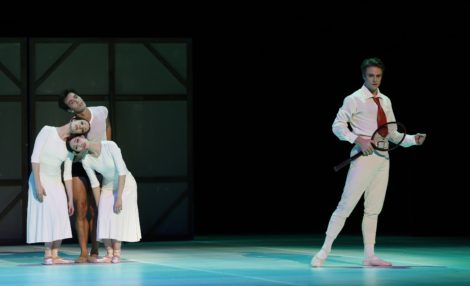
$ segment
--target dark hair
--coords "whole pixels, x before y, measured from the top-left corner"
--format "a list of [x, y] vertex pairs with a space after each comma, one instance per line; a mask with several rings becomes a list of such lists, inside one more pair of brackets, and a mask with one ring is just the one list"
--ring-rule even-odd
[[374, 58], [368, 58], [363, 61], [361, 65], [361, 69], [362, 75], [365, 75], [366, 69], [371, 66], [380, 68], [382, 71], [383, 73], [385, 69], [385, 66], [381, 59], [380, 59], [376, 57]]
[[88, 124], [88, 131], [81, 134], [71, 134], [74, 135], [84, 135], [86, 137], [89, 132], [91, 128], [91, 125], [89, 121], [85, 119], [75, 115], [76, 116], [74, 116], [70, 119], [69, 123], [70, 125], [72, 121], [82, 120], [87, 122]]
[[66, 147], [68, 151], [74, 153], [72, 154], [76, 155], [79, 153], [77, 152], [71, 148], [70, 143], [70, 141], [76, 137], [81, 136], [81, 134], [75, 134], [73, 135], [68, 137], [66, 141]]
[[65, 100], [65, 99], [69, 93], [74, 93], [78, 95], [79, 95], [78, 92], [73, 89], [66, 89], [60, 96], [59, 94], [58, 100], [58, 104], [60, 108], [66, 111], [69, 111], [70, 109], [68, 105], [64, 102]]

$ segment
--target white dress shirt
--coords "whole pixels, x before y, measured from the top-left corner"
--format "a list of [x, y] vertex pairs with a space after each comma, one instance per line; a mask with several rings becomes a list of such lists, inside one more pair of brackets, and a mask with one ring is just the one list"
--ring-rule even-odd
[[[371, 137], [375, 130], [378, 128], [377, 123], [377, 117], [378, 107], [373, 98], [374, 96], [364, 84], [360, 89], [345, 98], [342, 106], [338, 112], [332, 126], [333, 133], [341, 140], [353, 143], [358, 136]], [[377, 96], [386, 115], [387, 121], [388, 122], [396, 121], [393, 111], [391, 101], [387, 96], [383, 94], [378, 90]], [[407, 135], [400, 145], [404, 147], [408, 147], [416, 144], [415, 140], [413, 135]], [[351, 127], [352, 131], [348, 128], [348, 122]]]

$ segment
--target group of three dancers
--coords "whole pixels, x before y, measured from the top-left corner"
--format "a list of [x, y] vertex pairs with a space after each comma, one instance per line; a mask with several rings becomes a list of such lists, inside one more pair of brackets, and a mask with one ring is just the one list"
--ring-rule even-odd
[[[27, 243], [45, 243], [44, 265], [93, 262], [111, 263], [120, 263], [122, 241], [135, 242], [141, 240], [141, 234], [137, 201], [137, 184], [132, 174], [128, 171], [119, 147], [111, 140], [111, 128], [109, 121], [107, 108], [103, 106], [89, 107], [75, 90], [66, 90], [59, 98], [59, 107], [74, 114], [70, 122], [60, 127], [44, 126], [37, 135], [31, 157], [32, 171], [29, 180], [27, 219]], [[70, 218], [75, 213], [75, 225], [81, 252], [79, 257], [74, 261], [60, 257], [59, 252], [62, 240], [72, 237]], [[106, 255], [101, 258], [98, 257], [98, 241], [103, 242], [106, 249]], [[88, 237], [91, 238], [92, 245], [90, 253], [88, 253]]]

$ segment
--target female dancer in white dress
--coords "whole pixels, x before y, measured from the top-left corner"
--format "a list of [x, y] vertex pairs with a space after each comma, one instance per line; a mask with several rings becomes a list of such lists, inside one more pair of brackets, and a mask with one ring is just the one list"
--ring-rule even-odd
[[[72, 134], [83, 134], [88, 132], [90, 126], [87, 120], [82, 120], [72, 119], [69, 123], [60, 127], [44, 126], [40, 131], [36, 137], [33, 151], [31, 158], [32, 168], [32, 172], [29, 178], [29, 182], [27, 217], [27, 244], [45, 242], [44, 265], [71, 263], [74, 261], [61, 258], [58, 254], [62, 240], [68, 238], [72, 238], [69, 216], [73, 214], [74, 210], [73, 203], [71, 168], [73, 154], [68, 152], [66, 146], [66, 139]], [[63, 178], [65, 185], [65, 190], [62, 182], [61, 165], [65, 161]]]
[[[130, 171], [128, 171], [122, 156], [120, 149], [114, 141], [102, 141], [100, 142], [90, 141], [83, 136], [77, 136], [69, 139], [67, 145], [70, 151], [78, 152], [86, 150], [89, 152], [82, 160], [82, 164], [90, 180], [93, 191], [98, 207], [97, 240], [103, 242], [107, 251], [107, 255], [95, 262], [114, 263], [120, 263], [121, 245], [121, 241], [136, 242], [141, 239], [141, 234], [137, 201], [137, 185], [135, 180]], [[103, 176], [102, 186], [100, 191], [100, 185], [95, 174], [95, 170]]]

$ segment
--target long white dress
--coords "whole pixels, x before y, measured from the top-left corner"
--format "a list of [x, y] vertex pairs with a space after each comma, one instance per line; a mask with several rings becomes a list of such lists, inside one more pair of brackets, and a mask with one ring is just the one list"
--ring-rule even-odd
[[37, 198], [36, 188], [33, 171], [29, 178], [29, 183], [27, 217], [27, 243], [50, 242], [73, 237], [72, 236], [71, 228], [67, 205], [67, 198], [61, 174], [61, 165], [65, 160], [64, 169], [64, 180], [71, 180], [71, 166], [72, 154], [67, 151], [65, 142], [60, 137], [56, 127], [44, 126], [39, 133], [36, 138], [31, 160], [32, 163], [40, 163], [39, 171], [40, 181], [45, 191], [46, 195], [41, 203]]
[[[101, 141], [101, 151], [99, 156], [86, 155], [82, 162], [82, 164], [89, 178], [93, 188], [101, 186], [100, 185], [94, 171], [98, 172], [103, 176], [100, 199], [98, 209], [97, 236], [97, 241], [102, 241], [102, 239], [113, 239], [121, 241], [134, 242], [141, 240], [141, 233], [137, 200], [137, 185], [132, 173], [128, 171], [124, 161], [119, 147], [112, 141]], [[126, 176], [122, 197], [122, 211], [117, 214], [113, 211], [114, 203], [118, 190], [118, 178], [121, 174]]]

